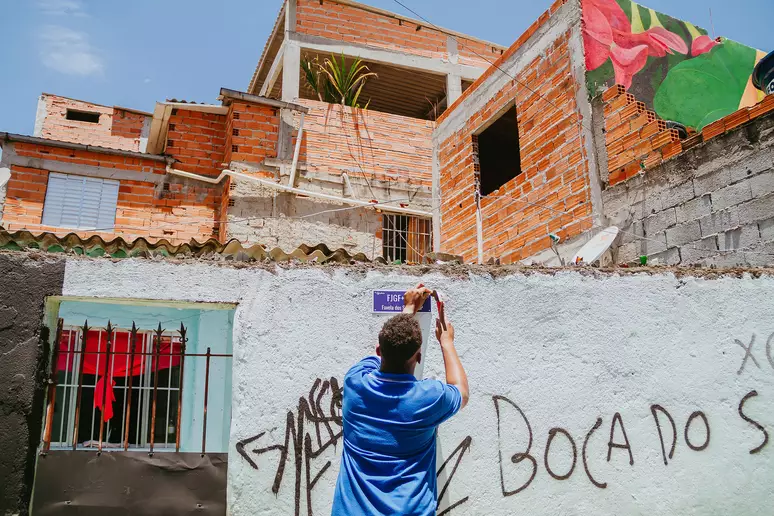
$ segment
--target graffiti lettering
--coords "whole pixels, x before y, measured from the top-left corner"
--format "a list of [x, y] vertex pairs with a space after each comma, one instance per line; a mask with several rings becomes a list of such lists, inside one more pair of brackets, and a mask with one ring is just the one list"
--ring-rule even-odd
[[[607, 461], [610, 462], [613, 448], [626, 449], [629, 455], [629, 464], [633, 466], [634, 461], [631, 447], [620, 412], [615, 414], [611, 423], [610, 434], [610, 438], [608, 444], [608, 450]], [[616, 425], [616, 420], [620, 426], [624, 441], [626, 441], [623, 444], [614, 442], [614, 436]]]
[[[690, 415], [685, 426], [684, 435], [686, 443], [693, 451], [703, 451], [709, 446], [710, 440], [710, 428], [708, 420], [705, 414], [699, 410]], [[694, 446], [689, 439], [689, 430], [693, 420], [698, 417], [703, 420], [706, 430], [706, 441], [702, 445]]]
[[598, 418], [595, 423], [595, 424], [589, 431], [586, 436], [582, 449], [582, 459], [585, 471], [589, 479], [594, 486], [601, 489], [607, 489], [607, 483], [601, 483], [595, 480], [590, 471], [588, 466], [587, 455], [587, 446], [590, 439], [593, 433], [600, 428], [603, 423], [602, 418]]
[[[311, 463], [330, 447], [336, 445], [342, 435], [341, 405], [342, 401], [342, 390], [336, 377], [323, 381], [318, 378], [311, 388], [307, 398], [300, 397], [296, 412], [287, 411], [284, 444], [253, 449], [251, 453], [257, 456], [274, 451], [279, 451], [279, 459], [271, 491], [277, 494], [280, 489], [291, 448], [291, 439], [294, 456], [295, 476], [295, 516], [301, 515], [302, 475], [306, 476], [305, 494], [308, 516], [313, 514], [311, 494], [314, 487], [331, 465], [331, 461], [327, 461], [317, 473], [312, 476]], [[255, 436], [238, 442], [236, 446], [237, 452], [257, 471], [258, 466], [245, 447], [261, 439], [267, 432], [263, 432]], [[326, 414], [322, 401], [326, 394], [331, 395]], [[312, 432], [316, 443], [316, 448], [313, 444]], [[307, 427], [310, 422], [312, 427]]]
[[[533, 481], [537, 473], [537, 462], [530, 452], [533, 441], [532, 429], [526, 416], [520, 407], [510, 400], [502, 396], [494, 395], [493, 400], [497, 417], [498, 453], [500, 469], [501, 490], [504, 497], [512, 496], [526, 489]], [[505, 478], [502, 447], [503, 441], [501, 419], [501, 402], [510, 405], [518, 411], [527, 427], [529, 439], [525, 451], [513, 454], [509, 460], [514, 464], [520, 464], [527, 459], [531, 464], [531, 473], [528, 480], [519, 487], [508, 491], [505, 486]]]
[[[574, 440], [567, 430], [560, 428], [552, 428], [549, 432], [544, 455], [544, 464], [547, 472], [556, 480], [566, 480], [571, 476], [575, 468], [577, 460], [577, 448]], [[572, 464], [568, 472], [564, 475], [557, 475], [550, 467], [548, 459], [551, 445], [557, 433], [560, 433], [565, 436], [572, 446], [572, 451], [573, 455]]]
[[771, 367], [774, 369], [774, 356], [772, 356], [772, 341], [774, 338], [774, 333], [772, 333], [767, 340], [766, 349], [766, 353], [767, 359]]
[[768, 433], [761, 424], [744, 414], [744, 405], [750, 398], [757, 397], [758, 395], [757, 391], [753, 390], [743, 397], [738, 406], [738, 413], [742, 419], [755, 427], [764, 434], [764, 440], [760, 445], [750, 450], [749, 454], [758, 454], [768, 443], [769, 437]]
[[[472, 440], [471, 436], [467, 436], [438, 469], [437, 476], [441, 475], [452, 460], [456, 458], [452, 470], [441, 489], [438, 495], [438, 500], [441, 500], [445, 494], [457, 471], [461, 461], [465, 454], [471, 447]], [[469, 495], [460, 500], [451, 504], [444, 510], [439, 509], [438, 516], [446, 515], [456, 508], [464, 504], [469, 500]]]
[[741, 347], [745, 352], [740, 368], [737, 372], [738, 375], [741, 375], [745, 368], [748, 359], [751, 359], [757, 368], [760, 369], [760, 365], [755, 357], [752, 353], [752, 348], [754, 344], [755, 340], [755, 334], [753, 334], [751, 339], [749, 345], [745, 346], [745, 344], [739, 340], [735, 338], [735, 343]]
[[668, 465], [667, 455], [664, 446], [664, 440], [657, 412], [661, 412], [667, 417], [672, 429], [673, 437], [670, 451], [668, 457], [671, 460], [674, 456], [677, 440], [677, 429], [674, 420], [669, 412], [660, 405], [655, 404], [651, 406], [651, 412], [655, 421], [659, 436], [661, 447], [664, 465]]

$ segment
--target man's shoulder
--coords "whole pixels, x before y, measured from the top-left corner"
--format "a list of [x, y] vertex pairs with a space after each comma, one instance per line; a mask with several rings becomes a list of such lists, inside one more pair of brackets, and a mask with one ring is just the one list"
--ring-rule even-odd
[[360, 374], [364, 374], [379, 369], [381, 365], [380, 358], [373, 356], [364, 359], [357, 363], [349, 369], [345, 376], [345, 381]]

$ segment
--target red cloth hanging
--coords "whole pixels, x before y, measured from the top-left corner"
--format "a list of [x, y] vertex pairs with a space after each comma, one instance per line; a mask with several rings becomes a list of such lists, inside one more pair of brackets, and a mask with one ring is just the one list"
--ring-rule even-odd
[[[100, 376], [96, 384], [94, 396], [94, 407], [100, 410], [105, 421], [109, 421], [113, 416], [113, 405], [115, 401], [114, 384], [114, 377], [131, 377], [143, 374], [146, 369], [146, 359], [151, 359], [151, 371], [159, 371], [171, 368], [180, 364], [180, 343], [172, 341], [169, 337], [163, 337], [159, 351], [158, 365], [155, 356], [142, 355], [144, 338], [142, 333], [138, 335], [134, 359], [131, 363], [130, 339], [131, 333], [127, 331], [115, 331], [110, 354], [110, 366], [106, 372], [107, 331], [103, 330], [89, 330], [86, 341], [86, 349], [83, 355], [83, 374]], [[76, 348], [77, 333], [72, 330], [64, 330], [60, 341], [57, 365], [57, 371], [72, 371], [75, 354], [68, 351], [68, 343], [71, 350]], [[156, 352], [155, 337], [148, 337], [155, 344], [148, 352]], [[105, 391], [105, 376], [110, 378]], [[103, 397], [106, 393], [108, 403], [104, 404]], [[96, 368], [99, 355], [99, 370]]]

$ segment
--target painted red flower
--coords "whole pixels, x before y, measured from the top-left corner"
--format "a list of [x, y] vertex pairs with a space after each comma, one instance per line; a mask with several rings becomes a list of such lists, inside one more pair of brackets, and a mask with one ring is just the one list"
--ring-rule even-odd
[[587, 71], [595, 70], [611, 59], [615, 72], [616, 83], [623, 85], [627, 90], [631, 86], [634, 75], [643, 69], [649, 56], [662, 57], [674, 51], [684, 54], [688, 53], [687, 45], [679, 36], [661, 27], [654, 27], [642, 33], [632, 33], [631, 24], [625, 13], [615, 0], [583, 0], [583, 31]]
[[706, 35], [701, 35], [693, 41], [691, 51], [691, 55], [695, 57], [710, 51], [710, 50], [721, 43], [712, 39]]

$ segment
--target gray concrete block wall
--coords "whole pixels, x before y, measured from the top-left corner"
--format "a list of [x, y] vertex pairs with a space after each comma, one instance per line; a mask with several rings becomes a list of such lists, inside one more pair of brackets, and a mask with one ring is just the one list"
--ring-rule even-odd
[[603, 191], [603, 210], [607, 225], [617, 225], [623, 232], [618, 240], [617, 261], [621, 263], [636, 263], [641, 256], [648, 256], [650, 263], [716, 266], [769, 265], [774, 263], [774, 112], [691, 149], [658, 167]]
[[270, 249], [278, 247], [289, 254], [302, 244], [313, 246], [323, 243], [333, 250], [343, 248], [351, 254], [364, 253], [370, 260], [382, 256], [382, 240], [376, 237], [382, 226], [381, 216], [370, 209], [346, 209], [350, 206], [282, 193], [250, 182], [237, 180], [230, 196], [234, 203], [228, 210], [227, 238], [235, 238], [244, 244], [260, 244]]

